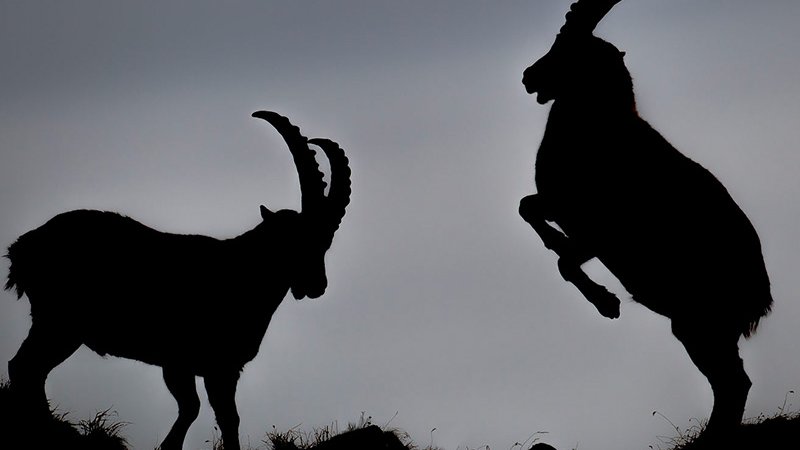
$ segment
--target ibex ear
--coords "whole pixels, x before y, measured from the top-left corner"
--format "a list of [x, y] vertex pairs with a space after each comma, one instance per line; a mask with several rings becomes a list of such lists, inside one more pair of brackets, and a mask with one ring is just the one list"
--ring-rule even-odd
[[275, 213], [263, 205], [260, 205], [260, 211], [262, 218], [262, 219], [266, 220], [270, 218]]
[[621, 58], [625, 56], [626, 54], [626, 52], [624, 51], [620, 51], [619, 54]]

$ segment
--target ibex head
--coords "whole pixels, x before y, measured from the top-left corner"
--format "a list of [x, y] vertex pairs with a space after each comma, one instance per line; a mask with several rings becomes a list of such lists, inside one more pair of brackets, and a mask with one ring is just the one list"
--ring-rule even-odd
[[621, 88], [632, 94], [632, 85], [629, 74], [623, 62], [624, 52], [620, 52], [615, 46], [592, 34], [598, 23], [619, 0], [580, 0], [572, 4], [565, 21], [550, 50], [524, 72], [522, 81], [528, 93], [538, 93], [537, 100], [542, 105], [552, 100], [567, 99], [576, 99], [619, 98]]
[[[332, 242], [333, 236], [343, 217], [350, 198], [350, 171], [347, 158], [341, 148], [335, 142], [325, 139], [308, 139], [284, 117], [274, 112], [258, 111], [252, 117], [260, 118], [272, 124], [285, 140], [293, 157], [299, 176], [301, 192], [301, 211], [283, 210], [274, 212], [262, 205], [261, 212], [263, 222], [256, 228], [264, 230], [262, 234], [271, 248], [284, 256], [292, 295], [298, 300], [304, 297], [316, 298], [324, 294], [327, 284], [324, 257]], [[329, 159], [331, 175], [331, 184], [327, 197], [324, 193], [326, 184], [315, 158], [315, 152], [309, 148], [309, 143], [320, 147]]]

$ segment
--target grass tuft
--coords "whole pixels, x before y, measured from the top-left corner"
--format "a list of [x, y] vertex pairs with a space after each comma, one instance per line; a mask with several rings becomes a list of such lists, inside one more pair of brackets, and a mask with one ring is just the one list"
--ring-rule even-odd
[[67, 413], [51, 409], [47, 415], [31, 417], [13, 398], [8, 380], [0, 380], [0, 434], [3, 448], [57, 448], [61, 450], [128, 450], [127, 443], [121, 432], [126, 423], [113, 420], [116, 414], [108, 410], [98, 412], [93, 419], [80, 421], [74, 423], [67, 419]]
[[333, 450], [362, 448], [363, 449], [410, 450], [418, 450], [406, 433], [393, 429], [385, 430], [371, 422], [371, 417], [362, 413], [360, 419], [356, 422], [348, 424], [344, 431], [340, 433], [338, 423], [334, 422], [330, 425], [313, 429], [309, 432], [299, 431], [299, 425], [281, 433], [273, 425], [273, 430], [266, 434], [266, 438], [263, 442], [272, 450]]
[[[775, 415], [769, 416], [763, 413], [754, 418], [745, 419], [741, 425], [730, 431], [723, 434], [717, 433], [710, 434], [707, 430], [705, 421], [698, 421], [686, 430], [682, 430], [661, 414], [675, 428], [677, 435], [673, 437], [659, 437], [668, 450], [740, 450], [763, 449], [767, 450], [787, 448], [787, 443], [796, 442], [800, 436], [800, 411], [789, 411], [788, 398], [795, 391], [788, 391], [783, 404]], [[651, 446], [653, 450], [662, 450], [661, 446]]]

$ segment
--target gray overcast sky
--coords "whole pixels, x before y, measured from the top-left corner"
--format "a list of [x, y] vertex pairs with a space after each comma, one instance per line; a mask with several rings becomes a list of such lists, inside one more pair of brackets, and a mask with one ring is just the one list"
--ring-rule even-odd
[[[288, 116], [309, 135], [334, 138], [345, 147], [352, 162], [354, 191], [351, 205], [327, 258], [330, 289], [319, 301], [285, 301], [276, 314], [257, 358], [245, 368], [237, 395], [242, 421], [241, 440], [258, 443], [268, 429], [343, 424], [365, 412], [377, 422], [406, 429], [421, 446], [432, 442], [447, 449], [483, 446], [502, 450], [540, 430], [544, 440], [561, 449], [645, 448], [674, 433], [668, 422], [650, 414], [656, 409], [683, 429], [711, 412], [712, 392], [669, 330], [667, 320], [632, 302], [601, 266], [589, 264], [593, 275], [624, 296], [621, 319], [607, 321], [558, 276], [555, 259], [516, 213], [519, 198], [533, 191], [532, 165], [548, 111], [526, 95], [520, 82], [522, 70], [547, 50], [562, 23], [570, 1], [364, 1], [324, 2], [0, 1], [0, 242], [4, 246], [61, 211], [79, 208], [114, 209], [162, 230], [229, 237], [257, 223], [259, 203], [275, 208], [299, 207], [296, 173], [281, 139], [267, 124], [248, 117], [253, 110], [272, 109]], [[800, 388], [800, 301], [797, 297], [800, 248], [799, 126], [800, 110], [800, 5], [797, 1], [691, 0], [628, 0], [619, 4], [596, 33], [626, 51], [642, 115], [683, 152], [716, 173], [752, 220], [761, 236], [777, 306], [754, 338], [741, 344], [746, 366], [754, 382], [745, 415], [774, 414], [789, 390]], [[135, 448], [154, 448], [167, 432], [177, 411], [156, 367], [97, 355], [83, 348], [50, 375], [47, 394], [76, 420], [112, 406], [129, 425], [124, 430]], [[11, 359], [29, 328], [28, 304], [3, 291], [0, 297], [0, 361]], [[213, 419], [203, 392], [204, 409], [189, 434], [187, 449], [209, 448]], [[197, 334], [215, 326], [197, 323]]]

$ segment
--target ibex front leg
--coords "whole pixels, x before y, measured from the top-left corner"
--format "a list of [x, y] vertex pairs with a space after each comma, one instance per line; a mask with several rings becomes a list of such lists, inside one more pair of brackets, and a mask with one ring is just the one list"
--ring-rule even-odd
[[519, 212], [522, 218], [531, 225], [543, 241], [545, 247], [555, 252], [559, 256], [558, 264], [559, 272], [564, 279], [576, 286], [585, 298], [596, 307], [600, 314], [611, 319], [618, 318], [620, 314], [620, 300], [603, 286], [596, 283], [587, 276], [581, 269], [581, 265], [593, 257], [582, 249], [576, 248], [568, 237], [547, 222], [550, 218], [546, 206], [537, 193], [523, 198], [520, 203]]

